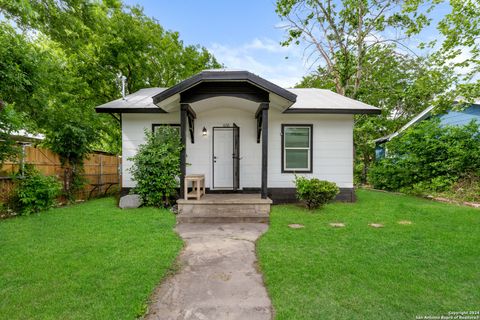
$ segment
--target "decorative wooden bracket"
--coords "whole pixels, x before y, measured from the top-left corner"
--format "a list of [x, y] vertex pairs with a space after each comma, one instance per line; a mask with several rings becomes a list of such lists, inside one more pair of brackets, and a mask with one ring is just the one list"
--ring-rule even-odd
[[269, 104], [267, 103], [260, 103], [260, 104], [255, 114], [255, 117], [257, 121], [257, 143], [260, 143], [261, 139], [262, 125], [263, 119], [263, 115], [262, 117], [263, 112], [262, 111], [269, 108]]
[[261, 134], [262, 126], [262, 113], [260, 113], [260, 114], [257, 118], [257, 143], [260, 143]]
[[194, 142], [194, 119], [196, 119], [196, 114], [189, 104], [182, 104], [182, 109], [183, 107], [186, 112], [188, 125], [188, 128], [190, 135], [192, 145]]

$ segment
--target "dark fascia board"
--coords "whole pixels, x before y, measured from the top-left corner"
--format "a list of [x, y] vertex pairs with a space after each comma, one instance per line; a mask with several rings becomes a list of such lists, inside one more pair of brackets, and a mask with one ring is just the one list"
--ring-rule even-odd
[[378, 145], [379, 145], [384, 143], [390, 141], [391, 135], [387, 135], [389, 136], [386, 136], [373, 140], [377, 146]]
[[304, 108], [302, 109], [288, 109], [283, 112], [284, 113], [310, 114], [381, 114], [381, 110], [379, 109], [340, 109], [342, 108], [334, 109], [322, 109], [308, 108]]
[[153, 103], [156, 104], [178, 93], [180, 93], [204, 81], [212, 81], [210, 82], [219, 81], [247, 81], [269, 92], [272, 92], [293, 103], [296, 101], [296, 95], [293, 93], [247, 71], [203, 71], [175, 85], [164, 91], [159, 93], [153, 97]]
[[155, 108], [95, 108], [96, 113], [165, 113], [167, 112], [158, 107]]

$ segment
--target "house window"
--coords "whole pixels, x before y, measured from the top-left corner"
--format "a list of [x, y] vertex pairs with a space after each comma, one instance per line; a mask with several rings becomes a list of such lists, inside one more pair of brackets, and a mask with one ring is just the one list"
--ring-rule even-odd
[[297, 172], [312, 173], [312, 135], [313, 125], [282, 125], [282, 172], [288, 173], [289, 172]]
[[154, 133], [156, 132], [158, 128], [168, 126], [172, 127], [178, 130], [178, 131], [180, 135], [180, 124], [152, 124], [152, 132]]

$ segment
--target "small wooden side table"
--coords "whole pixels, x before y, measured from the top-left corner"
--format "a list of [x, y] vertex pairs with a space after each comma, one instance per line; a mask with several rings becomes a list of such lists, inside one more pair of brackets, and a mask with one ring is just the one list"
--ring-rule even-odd
[[[184, 199], [188, 201], [188, 198], [196, 198], [196, 200], [200, 200], [200, 199], [204, 194], [205, 196], [205, 175], [203, 174], [189, 174], [191, 175], [186, 175], [184, 181]], [[192, 183], [192, 190], [189, 194], [188, 192], [188, 182], [191, 181]]]

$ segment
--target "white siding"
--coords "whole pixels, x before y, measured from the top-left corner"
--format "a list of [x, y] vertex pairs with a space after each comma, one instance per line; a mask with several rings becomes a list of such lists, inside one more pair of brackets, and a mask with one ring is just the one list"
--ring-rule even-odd
[[269, 156], [268, 179], [268, 187], [294, 187], [294, 173], [281, 173], [281, 124], [313, 124], [313, 145], [312, 149], [313, 155], [313, 172], [308, 174], [298, 174], [310, 177], [316, 177], [320, 179], [335, 182], [339, 187], [346, 188], [353, 188], [353, 115], [303, 114], [284, 114], [271, 109], [269, 116]]
[[[187, 138], [187, 163], [191, 164], [187, 168], [187, 174], [201, 173], [206, 175], [206, 185], [209, 189], [212, 184], [212, 172], [213, 168], [212, 163], [213, 127], [221, 127], [225, 124], [232, 126], [234, 122], [240, 129], [240, 188], [257, 187], [260, 185], [261, 168], [261, 144], [256, 144], [256, 121], [253, 113], [241, 110], [228, 108], [221, 109], [212, 109], [208, 111], [197, 113], [197, 118], [195, 121], [195, 143], [191, 144], [189, 135]], [[203, 127], [207, 128], [208, 136], [202, 136]]]
[[180, 115], [178, 111], [174, 113], [162, 114], [122, 114], [122, 187], [134, 187], [135, 183], [132, 179], [131, 175], [129, 171], [132, 163], [128, 159], [136, 154], [139, 145], [143, 144], [145, 141], [145, 135], [144, 133], [145, 129], [152, 130], [152, 123], [179, 124]]
[[[268, 187], [293, 187], [294, 174], [281, 172], [281, 124], [313, 124], [313, 174], [304, 174], [335, 182], [341, 187], [348, 188], [353, 187], [353, 115], [340, 115], [284, 114], [271, 107], [269, 114], [269, 154]], [[259, 188], [261, 183], [261, 144], [256, 143], [256, 121], [251, 110], [246, 111], [235, 108], [214, 108], [204, 112], [197, 112], [197, 118], [195, 122], [195, 143], [191, 144], [189, 134], [187, 134], [187, 167], [187, 173], [202, 173], [206, 175], [206, 186], [210, 188], [212, 180], [212, 127], [236, 123], [240, 128], [240, 188]], [[127, 159], [134, 155], [139, 145], [144, 142], [144, 129], [151, 130], [152, 123], [179, 123], [179, 112], [164, 114], [122, 114], [122, 125], [123, 187], [131, 187], [135, 185], [128, 170], [132, 163]], [[207, 128], [208, 136], [202, 136], [203, 127]]]

